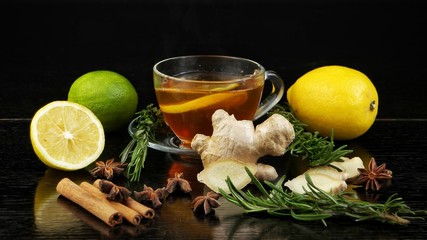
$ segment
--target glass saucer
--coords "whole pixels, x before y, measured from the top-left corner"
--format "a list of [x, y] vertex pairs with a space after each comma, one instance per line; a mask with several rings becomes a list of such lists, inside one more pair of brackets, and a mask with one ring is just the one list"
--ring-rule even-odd
[[[198, 153], [195, 150], [183, 148], [180, 147], [180, 140], [172, 133], [164, 133], [162, 132], [164, 131], [156, 133], [155, 138], [154, 140], [150, 140], [148, 146], [150, 148], [169, 153], [180, 155], [184, 155], [194, 157], [199, 157]], [[128, 127], [128, 132], [132, 137], [134, 133], [137, 123], [139, 116], [131, 121]]]

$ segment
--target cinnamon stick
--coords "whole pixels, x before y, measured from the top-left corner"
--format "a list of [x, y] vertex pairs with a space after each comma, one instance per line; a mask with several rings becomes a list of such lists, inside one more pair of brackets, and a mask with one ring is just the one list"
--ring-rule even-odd
[[[151, 208], [137, 201], [130, 197], [125, 200], [124, 205], [134, 210], [143, 216], [144, 218], [151, 219], [155, 217], [155, 211]], [[97, 188], [100, 189], [100, 186], [101, 180], [99, 179], [92, 184]]]
[[94, 196], [112, 207], [121, 213], [125, 219], [134, 225], [139, 225], [143, 216], [141, 214], [134, 210], [118, 202], [113, 201], [109, 201], [106, 197], [107, 197], [107, 194], [101, 192], [98, 188], [87, 182], [81, 182], [80, 187], [84, 189]]
[[56, 189], [58, 193], [62, 195], [77, 204], [91, 213], [103, 221], [110, 226], [114, 226], [122, 223], [122, 214], [118, 211], [109, 205], [95, 197], [75, 183], [67, 178], [63, 178], [57, 185]]
[[[70, 212], [76, 217], [96, 231], [100, 233], [101, 236], [105, 236], [108, 239], [119, 239], [120, 236], [123, 235], [124, 230], [120, 230], [126, 225], [115, 226], [117, 227], [111, 227], [101, 221], [95, 216], [91, 214], [87, 214], [87, 211], [68, 199], [64, 197], [60, 197], [56, 200], [58, 204], [63, 207]], [[127, 227], [136, 227], [136, 226], [127, 225]], [[128, 231], [126, 229], [126, 234]]]
[[151, 219], [155, 217], [155, 211], [151, 208], [150, 208], [139, 202], [130, 197], [126, 199], [125, 205], [127, 206], [132, 209], [133, 209], [139, 213], [144, 217], [148, 219]]

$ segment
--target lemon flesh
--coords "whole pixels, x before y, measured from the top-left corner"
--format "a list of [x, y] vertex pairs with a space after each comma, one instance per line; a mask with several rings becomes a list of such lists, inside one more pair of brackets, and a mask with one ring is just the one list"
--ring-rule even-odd
[[99, 158], [104, 148], [105, 140], [103, 126], [96, 116], [87, 108], [79, 104], [66, 101], [54, 101], [44, 106], [36, 112], [31, 122], [30, 129], [30, 137], [33, 148], [36, 154], [43, 163], [50, 167], [62, 170], [71, 171], [81, 169], [87, 166]]
[[187, 112], [196, 110], [208, 107], [215, 105], [221, 105], [225, 102], [227, 102], [227, 105], [235, 105], [246, 101], [248, 96], [246, 92], [235, 92], [233, 93], [227, 92], [223, 93], [217, 93], [208, 95], [179, 104], [165, 105], [160, 106], [162, 112], [174, 114]]
[[360, 71], [347, 67], [334, 65], [317, 68], [308, 72], [299, 78], [287, 91], [287, 100], [295, 115], [299, 120], [307, 125], [306, 130], [312, 132], [318, 131], [320, 135], [326, 137], [331, 135], [332, 131], [336, 140], [348, 140], [356, 138], [364, 134], [371, 126], [375, 121], [378, 110], [379, 101], [377, 92], [375, 87], [368, 77]]

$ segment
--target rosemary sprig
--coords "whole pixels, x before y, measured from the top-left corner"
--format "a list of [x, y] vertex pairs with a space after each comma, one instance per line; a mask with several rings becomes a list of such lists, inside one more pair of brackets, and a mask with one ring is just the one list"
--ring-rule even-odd
[[306, 194], [302, 194], [285, 191], [282, 187], [286, 176], [282, 176], [276, 184], [266, 181], [263, 183], [271, 189], [267, 190], [261, 182], [246, 168], [247, 174], [251, 177], [252, 181], [260, 192], [260, 195], [256, 196], [248, 190], [245, 192], [236, 188], [229, 177], [226, 182], [232, 194], [227, 194], [220, 188], [220, 192], [225, 199], [234, 204], [242, 208], [247, 212], [264, 212], [273, 216], [282, 217], [289, 217], [303, 221], [320, 221], [326, 226], [325, 219], [337, 216], [344, 216], [352, 218], [356, 221], [374, 220], [389, 223], [403, 225], [409, 224], [411, 219], [425, 220], [416, 214], [421, 214], [426, 215], [427, 211], [414, 211], [409, 208], [402, 199], [395, 194], [391, 195], [385, 203], [374, 203], [358, 200], [350, 200], [345, 192], [336, 195], [332, 195], [316, 187], [307, 174], [306, 177], [310, 191], [306, 190]]
[[294, 128], [295, 132], [295, 138], [291, 144], [285, 151], [289, 152], [293, 155], [300, 156], [304, 159], [308, 159], [309, 163], [307, 164], [311, 167], [327, 165], [335, 161], [342, 161], [340, 158], [352, 152], [352, 150], [346, 149], [347, 145], [343, 145], [335, 149], [335, 145], [333, 139], [333, 130], [329, 141], [326, 137], [320, 137], [318, 132], [311, 133], [304, 130], [305, 124], [299, 121], [293, 114], [289, 105], [282, 106], [278, 104], [270, 111], [269, 115], [276, 113], [283, 116], [290, 121]]
[[138, 115], [136, 128], [131, 140], [129, 143], [121, 153], [120, 156], [122, 163], [126, 162], [130, 156], [130, 162], [127, 167], [128, 178], [130, 178], [130, 181], [139, 181], [141, 173], [141, 171], [144, 167], [145, 160], [147, 155], [149, 141], [154, 139], [156, 132], [163, 128], [166, 125], [163, 118], [161, 111], [156, 107], [152, 104], [148, 104], [146, 108], [135, 114]]
[[[353, 151], [351, 150], [346, 150], [346, 144], [334, 150], [335, 145], [333, 141], [333, 133], [329, 142], [326, 138], [318, 136], [318, 133], [311, 133], [304, 130], [305, 125], [298, 120], [292, 113], [289, 107], [277, 104], [270, 112], [270, 114], [277, 113], [282, 115], [288, 119], [293, 125], [296, 133], [296, 138], [285, 151], [297, 156], [302, 156], [303, 159], [307, 158], [309, 161], [308, 165], [311, 167], [323, 165], [327, 165], [334, 161], [342, 161], [340, 158]], [[131, 159], [126, 170], [131, 181], [139, 181], [141, 169], [144, 168], [144, 164], [146, 158], [149, 140], [154, 138], [156, 134], [160, 129], [164, 129], [166, 125], [160, 110], [152, 104], [148, 104], [146, 108], [136, 114], [138, 115], [137, 124], [135, 131], [130, 142], [125, 148], [120, 155], [122, 163], [126, 162], [129, 157]]]

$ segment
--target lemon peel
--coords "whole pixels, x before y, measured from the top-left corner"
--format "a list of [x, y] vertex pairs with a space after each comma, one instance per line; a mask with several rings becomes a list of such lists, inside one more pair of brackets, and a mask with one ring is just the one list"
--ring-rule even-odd
[[232, 90], [240, 86], [239, 85], [238, 83], [231, 83], [233, 84], [228, 84], [225, 86], [213, 88], [211, 91], [227, 91]]
[[101, 154], [104, 148], [105, 142], [105, 137], [102, 124], [92, 111], [85, 107], [79, 104], [66, 101], [55, 101], [45, 105], [37, 111], [32, 119], [30, 127], [30, 137], [33, 148], [40, 160], [48, 166], [54, 168], [67, 171], [71, 171], [81, 169], [87, 166], [96, 160]]
[[160, 105], [161, 112], [174, 114], [187, 112], [196, 110], [216, 105], [220, 105], [221, 103], [226, 101], [230, 103], [227, 104], [234, 105], [246, 101], [247, 97], [248, 97], [246, 92], [239, 92], [238, 91], [234, 92], [217, 93], [208, 95], [179, 104], [167, 105]]
[[332, 131], [336, 140], [350, 140], [358, 137], [364, 134], [372, 125], [376, 118], [379, 103], [378, 94], [374, 85], [367, 76], [358, 70], [343, 66], [334, 65], [316, 68], [302, 75], [287, 91], [287, 100], [298, 120], [307, 125], [306, 130], [312, 132], [319, 132], [320, 136], [327, 137], [331, 136]]

